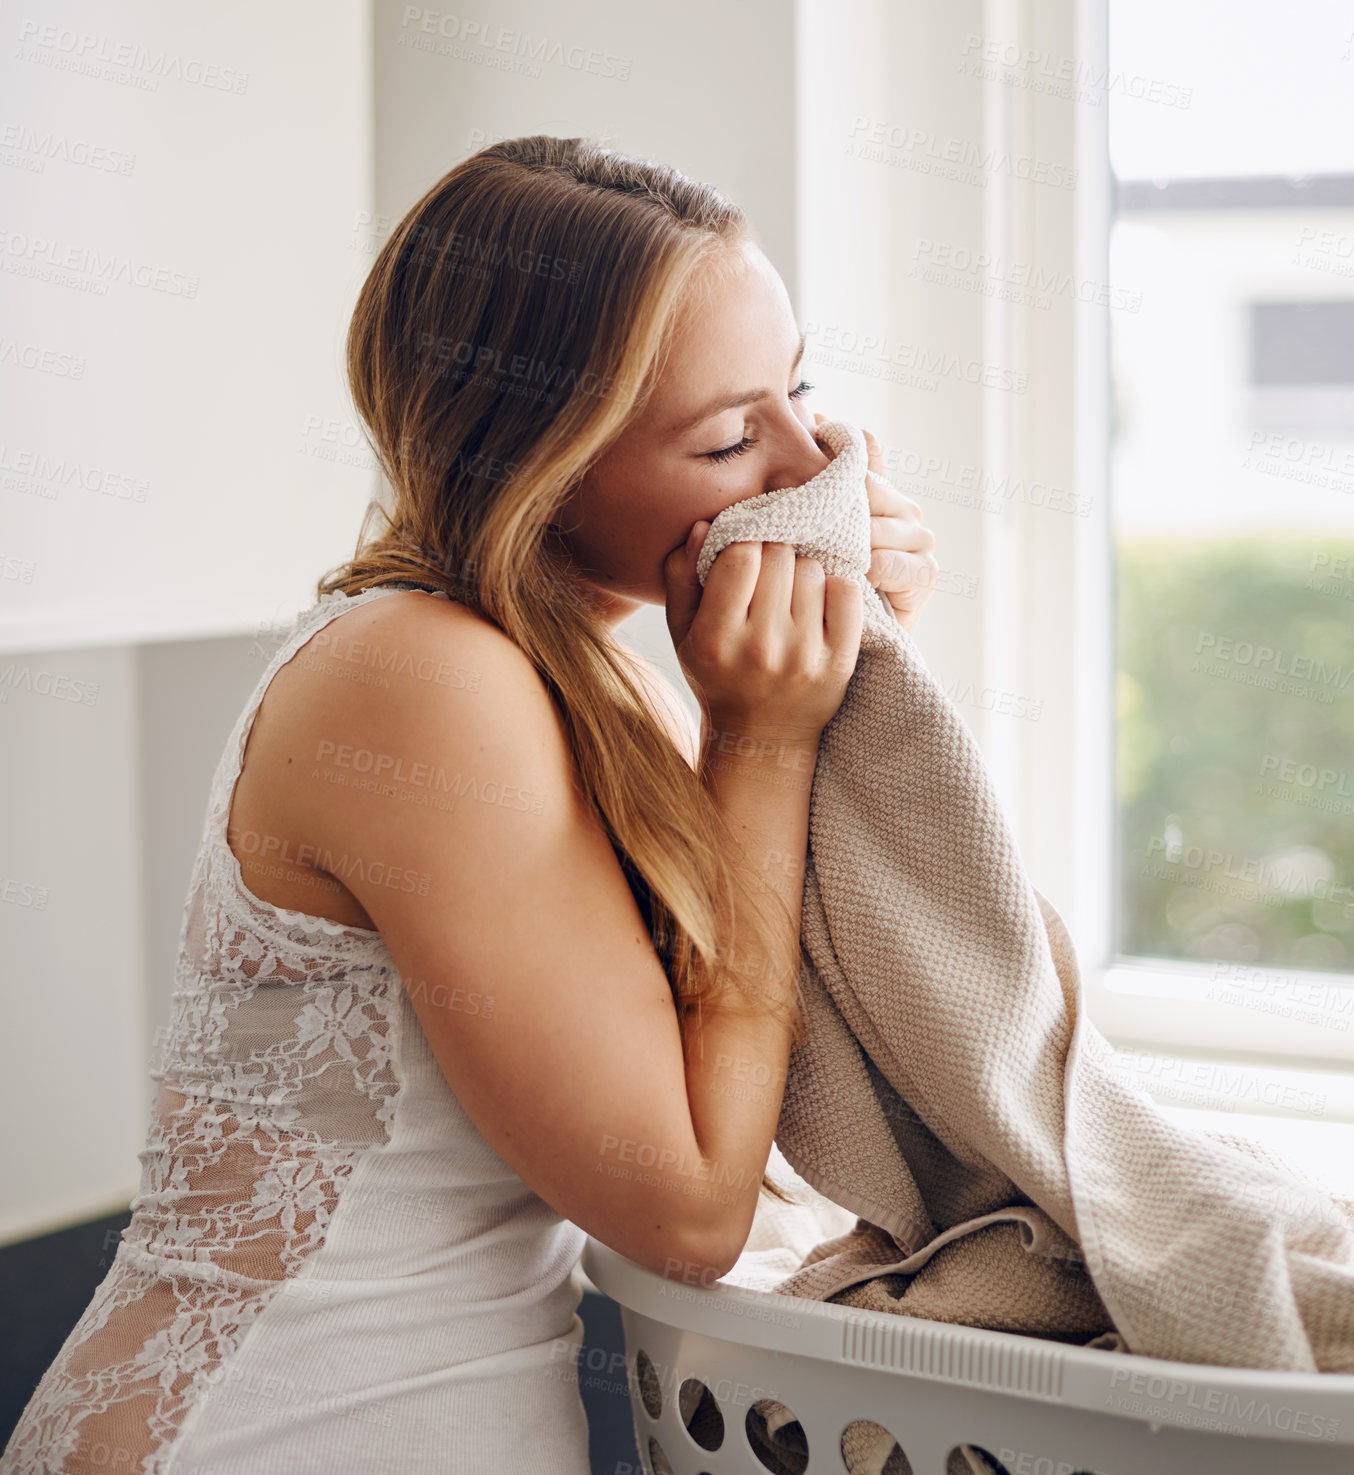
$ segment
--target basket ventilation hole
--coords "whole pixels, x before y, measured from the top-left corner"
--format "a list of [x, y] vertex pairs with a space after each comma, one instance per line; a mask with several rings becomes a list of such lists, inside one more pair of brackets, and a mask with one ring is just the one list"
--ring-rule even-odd
[[947, 1458], [946, 1475], [1011, 1475], [1009, 1468], [984, 1448], [971, 1445], [960, 1445], [951, 1449]]
[[749, 1408], [745, 1422], [747, 1438], [753, 1453], [764, 1467], [778, 1475], [802, 1475], [808, 1466], [809, 1454], [806, 1436], [801, 1424], [791, 1410], [777, 1400], [761, 1399]]
[[697, 1378], [689, 1377], [682, 1383], [678, 1393], [678, 1405], [681, 1419], [695, 1443], [704, 1450], [714, 1451], [720, 1448], [724, 1438], [724, 1419], [714, 1397], [706, 1385]]
[[656, 1419], [660, 1417], [662, 1406], [660, 1383], [655, 1369], [646, 1352], [641, 1349], [636, 1352], [635, 1369], [641, 1401], [650, 1418]]
[[914, 1475], [913, 1467], [895, 1437], [881, 1425], [869, 1420], [855, 1420], [844, 1429], [841, 1438], [841, 1457], [849, 1475]]
[[654, 1475], [676, 1475], [666, 1455], [656, 1439], [651, 1436], [648, 1442], [649, 1459]]

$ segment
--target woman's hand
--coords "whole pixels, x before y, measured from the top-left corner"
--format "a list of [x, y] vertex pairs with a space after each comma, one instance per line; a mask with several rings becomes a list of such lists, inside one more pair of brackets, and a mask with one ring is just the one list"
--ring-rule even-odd
[[670, 552], [664, 564], [667, 622], [680, 665], [714, 730], [812, 746], [840, 705], [856, 662], [863, 625], [863, 595], [855, 579], [827, 575], [818, 560], [796, 555], [792, 544], [746, 540], [729, 544], [714, 559], [702, 589], [695, 569], [710, 523], [696, 522], [685, 544]]
[[[911, 634], [916, 628], [923, 607], [934, 591], [939, 565], [933, 554], [936, 538], [922, 523], [922, 510], [915, 501], [886, 486], [880, 479], [884, 474], [883, 451], [873, 434], [866, 428], [863, 432], [868, 452], [868, 468], [867, 485], [871, 515], [871, 560], [867, 575], [869, 582], [885, 594], [900, 625]], [[815, 411], [815, 428], [828, 417]]]

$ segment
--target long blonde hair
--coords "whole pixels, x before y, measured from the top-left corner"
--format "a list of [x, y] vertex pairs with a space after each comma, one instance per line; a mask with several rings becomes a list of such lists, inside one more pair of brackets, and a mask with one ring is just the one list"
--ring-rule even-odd
[[[664, 166], [578, 139], [535, 135], [495, 143], [451, 169], [412, 207], [380, 250], [358, 298], [346, 342], [350, 390], [389, 490], [390, 510], [374, 500], [364, 519], [354, 557], [319, 580], [319, 594], [414, 582], [442, 590], [499, 627], [533, 662], [561, 714], [583, 793], [626, 868], [642, 878], [679, 1019], [727, 987], [754, 994], [804, 1040], [799, 949], [780, 899], [768, 886], [754, 895], [726, 861], [727, 831], [713, 801], [645, 700], [634, 673], [568, 566], [551, 521], [594, 462], [643, 409], [664, 366], [679, 310], [686, 298], [752, 232], [743, 213], [717, 191]], [[793, 1006], [757, 985], [758, 978], [793, 984]], [[764, 1173], [761, 1188], [784, 1200], [785, 1192]], [[752, 946], [738, 956], [746, 920]]]

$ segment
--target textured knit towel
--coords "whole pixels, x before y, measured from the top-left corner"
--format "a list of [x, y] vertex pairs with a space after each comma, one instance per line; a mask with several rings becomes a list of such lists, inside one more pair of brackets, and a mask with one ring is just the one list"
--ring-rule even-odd
[[851, 1232], [817, 1246], [776, 1290], [785, 1294], [1177, 1360], [1257, 1369], [1354, 1372], [1354, 1204], [1335, 1198], [1251, 1140], [1175, 1126], [1115, 1064], [1114, 1051], [1084, 1015], [1076, 957], [1060, 916], [1030, 884], [974, 739], [886, 602], [866, 581], [870, 550], [866, 445], [856, 427], [828, 422], [817, 433], [835, 459], [805, 486], [759, 494], [714, 518], [697, 565], [702, 584], [719, 550], [737, 540], [785, 541], [867, 590], [860, 657], [841, 706], [823, 733], [812, 790], [802, 926], [807, 1038], [792, 1054], [775, 1141], [787, 1162], [821, 1194], [859, 1216]]

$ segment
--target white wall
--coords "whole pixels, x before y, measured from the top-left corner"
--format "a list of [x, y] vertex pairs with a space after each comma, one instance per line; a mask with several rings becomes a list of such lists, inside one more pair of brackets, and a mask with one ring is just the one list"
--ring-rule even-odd
[[6, 11], [1, 68], [4, 190], [0, 229], [0, 762], [4, 793], [0, 856], [0, 1115], [9, 1124], [0, 1153], [0, 1242], [124, 1207], [136, 1186], [150, 1094], [149, 1043], [165, 1015], [184, 892], [205, 809], [208, 777], [260, 664], [247, 658], [248, 634], [310, 603], [317, 574], [349, 554], [373, 480], [359, 457], [333, 460], [343, 415], [340, 338], [366, 263], [351, 247], [352, 224], [370, 205], [370, 20], [365, 0], [242, 0], [229, 6], [177, 7], [151, 0], [75, 1], [54, 13], [39, 5]]
[[135, 776], [137, 765], [136, 656], [125, 647], [0, 658], [0, 736], [6, 801], [0, 831], [0, 956], [3, 960], [3, 1027], [0, 1032], [0, 1115], [7, 1124], [0, 1175], [0, 1239], [20, 1237], [31, 1225], [111, 1211], [135, 1176], [144, 1125], [142, 1080], [148, 1058], [141, 942], [140, 814]]
[[227, 6], [171, 6], [160, 0], [74, 1], [8, 10], [0, 85], [5, 89], [5, 197], [0, 219], [0, 323], [20, 353], [0, 355], [6, 409], [0, 470], [5, 552], [35, 566], [31, 583], [0, 579], [0, 649], [32, 649], [236, 631], [306, 602], [317, 564], [346, 557], [368, 485], [366, 474], [308, 455], [341, 411], [340, 340], [363, 263], [347, 246], [353, 219], [370, 202], [367, 28], [363, 0], [239, 0]]
[[[806, 372], [815, 385], [814, 408], [870, 427], [885, 449], [889, 479], [922, 506], [944, 574], [917, 628], [917, 642], [941, 683], [965, 680], [980, 687], [984, 541], [992, 535], [993, 516], [956, 503], [963, 490], [947, 481], [952, 469], [982, 462], [984, 390], [963, 377], [985, 365], [983, 298], [931, 286], [912, 273], [919, 238], [968, 243], [982, 242], [989, 188], [944, 177], [930, 156], [937, 147], [982, 135], [980, 83], [955, 74], [966, 35], [982, 28], [982, 0], [901, 11], [887, 0], [856, 0], [838, 7], [823, 0], [800, 0], [799, 90], [801, 311], [809, 337]], [[964, 716], [981, 735], [986, 714], [971, 705]], [[889, 140], [914, 138], [916, 129], [932, 137], [898, 149]], [[946, 372], [924, 366], [950, 364]]]

